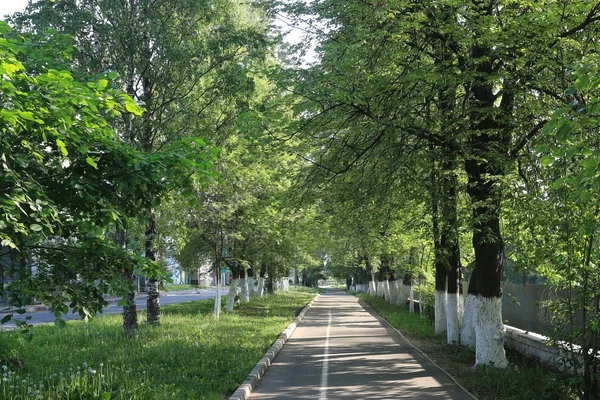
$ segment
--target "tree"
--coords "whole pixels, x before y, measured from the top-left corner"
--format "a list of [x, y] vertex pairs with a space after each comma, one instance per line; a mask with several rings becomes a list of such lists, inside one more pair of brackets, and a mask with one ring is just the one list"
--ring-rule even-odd
[[[152, 155], [183, 137], [204, 137], [215, 138], [215, 132], [231, 123], [232, 115], [227, 112], [228, 104], [236, 99], [233, 91], [252, 85], [243, 64], [255, 57], [261, 57], [267, 44], [259, 10], [245, 5], [227, 2], [211, 3], [191, 1], [160, 1], [139, 0], [124, 2], [111, 0], [79, 1], [60, 0], [51, 3], [43, 2], [31, 4], [25, 14], [15, 19], [21, 25], [35, 29], [51, 26], [73, 35], [81, 49], [77, 59], [78, 64], [94, 74], [107, 69], [118, 72], [120, 86], [147, 110], [139, 120], [126, 118], [115, 124], [122, 138], [134, 148]], [[140, 207], [145, 213], [144, 253], [150, 261], [158, 261], [157, 208], [161, 203], [162, 193], [148, 193]], [[160, 323], [160, 312], [157, 276], [149, 275], [148, 323]], [[135, 313], [133, 293], [129, 293], [126, 308]], [[128, 279], [133, 279], [133, 269], [126, 272]], [[242, 10], [247, 13], [248, 18], [240, 18]], [[119, 232], [118, 238], [123, 237], [123, 232]]]
[[2, 166], [0, 186], [4, 200], [1, 206], [0, 237], [4, 254], [2, 267], [3, 283], [11, 279], [7, 287], [10, 303], [19, 306], [26, 306], [35, 297], [49, 304], [57, 317], [72, 308], [84, 317], [92, 316], [106, 305], [103, 293], [126, 289], [127, 284], [119, 278], [119, 270], [127, 264], [140, 268], [151, 265], [113, 245], [105, 233], [105, 228], [136, 206], [135, 199], [154, 182], [149, 174], [142, 174], [134, 181], [128, 180], [135, 166], [144, 156], [123, 144], [108, 123], [128, 110], [141, 115], [141, 110], [127, 95], [112, 89], [106, 77], [98, 80], [79, 80], [71, 67], [71, 55], [74, 49], [69, 38], [52, 31], [38, 35], [20, 33], [2, 22], [0, 26], [0, 51], [3, 55], [0, 66], [3, 78], [0, 84], [0, 94], [3, 105], [0, 117]]

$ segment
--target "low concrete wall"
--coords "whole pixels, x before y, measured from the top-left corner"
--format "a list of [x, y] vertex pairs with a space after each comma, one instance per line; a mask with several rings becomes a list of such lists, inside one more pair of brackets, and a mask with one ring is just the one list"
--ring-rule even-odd
[[[557, 368], [561, 371], [574, 372], [574, 367], [567, 362], [568, 358], [572, 359], [574, 354], [581, 353], [581, 347], [575, 345], [572, 353], [566, 345], [562, 348], [549, 344], [549, 338], [543, 335], [537, 333], [525, 331], [505, 324], [505, 336], [504, 341], [505, 347], [509, 348], [527, 356], [536, 358], [542, 363]], [[582, 356], [578, 355], [580, 366], [583, 362]], [[579, 373], [583, 373], [580, 369]]]

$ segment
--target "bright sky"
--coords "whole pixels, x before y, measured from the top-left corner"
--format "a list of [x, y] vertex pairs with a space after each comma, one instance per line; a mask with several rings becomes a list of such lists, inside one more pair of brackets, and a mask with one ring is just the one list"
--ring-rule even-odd
[[12, 14], [15, 12], [24, 10], [27, 5], [27, 0], [0, 0], [0, 19], [4, 19], [4, 16], [8, 14]]

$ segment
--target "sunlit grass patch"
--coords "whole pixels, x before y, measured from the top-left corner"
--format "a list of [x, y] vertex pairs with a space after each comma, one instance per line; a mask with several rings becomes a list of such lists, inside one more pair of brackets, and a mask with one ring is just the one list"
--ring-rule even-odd
[[0, 348], [16, 349], [10, 354], [23, 361], [23, 368], [5, 368], [6, 380], [0, 382], [0, 396], [9, 399], [189, 399], [222, 399], [233, 392], [304, 305], [315, 295], [314, 291], [292, 289], [289, 293], [281, 293], [261, 299], [254, 299], [231, 312], [222, 314], [218, 320], [212, 316], [213, 300], [191, 302], [163, 307], [162, 323], [160, 327], [149, 327], [144, 324], [145, 314], [140, 312], [140, 335], [138, 339], [125, 339], [122, 330], [122, 316], [108, 315], [88, 322], [69, 322], [67, 328], [61, 330], [51, 326], [42, 326], [32, 329], [34, 339], [28, 344], [18, 332], [0, 333]]

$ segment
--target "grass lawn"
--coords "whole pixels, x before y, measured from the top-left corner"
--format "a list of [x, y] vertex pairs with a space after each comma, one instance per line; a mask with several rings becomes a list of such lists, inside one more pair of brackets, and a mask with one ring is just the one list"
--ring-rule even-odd
[[166, 285], [160, 290], [167, 292], [177, 291], [188, 290], [200, 289], [211, 288], [211, 286], [203, 286], [183, 284], [179, 284], [177, 285]]
[[503, 400], [507, 399], [516, 400], [547, 399], [565, 400], [578, 398], [570, 390], [568, 377], [564, 376], [541, 365], [536, 361], [526, 358], [515, 352], [507, 352], [507, 356], [510, 362], [509, 368], [502, 370], [491, 368], [481, 367], [476, 370], [472, 368], [475, 363], [475, 357], [474, 352], [464, 347], [447, 344], [445, 335], [435, 336], [433, 324], [421, 318], [419, 314], [410, 314], [407, 309], [391, 305], [381, 298], [375, 298], [365, 294], [356, 295], [368, 304], [403, 334], [408, 339], [439, 365], [454, 376], [465, 387], [482, 400]]
[[39, 326], [32, 329], [33, 337], [31, 342], [26, 342], [23, 335], [17, 332], [0, 333], [0, 360], [19, 359], [23, 362], [22, 368], [8, 361], [2, 369], [3, 379], [0, 383], [0, 398], [13, 399], [128, 399], [226, 399], [239, 385], [284, 329], [297, 315], [303, 306], [315, 296], [316, 291], [304, 288], [294, 288], [287, 292], [253, 300], [216, 320], [212, 315], [213, 300], [191, 302], [163, 307], [161, 327], [149, 327], [145, 325], [145, 313], [140, 312], [140, 334], [138, 339], [126, 339], [123, 334], [121, 315], [107, 315], [85, 323], [81, 321], [68, 322], [66, 328], [60, 329], [50, 326]]

